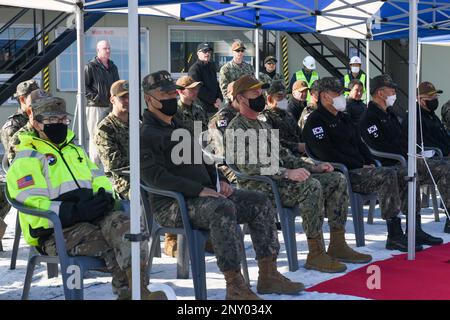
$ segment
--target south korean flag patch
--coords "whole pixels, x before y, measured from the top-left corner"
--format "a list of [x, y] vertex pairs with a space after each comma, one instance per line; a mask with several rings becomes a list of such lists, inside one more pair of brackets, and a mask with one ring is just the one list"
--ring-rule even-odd
[[320, 140], [323, 139], [324, 135], [324, 131], [322, 127], [315, 127], [317, 128], [313, 128], [312, 131], [316, 139]]
[[228, 123], [227, 124], [227, 120], [223, 119], [225, 120], [218, 120], [217, 123], [217, 127], [221, 128], [222, 127], [226, 127]]
[[376, 125], [372, 125], [371, 127], [367, 128], [368, 133], [371, 135], [373, 135], [374, 138], [377, 138], [378, 136], [378, 129]]

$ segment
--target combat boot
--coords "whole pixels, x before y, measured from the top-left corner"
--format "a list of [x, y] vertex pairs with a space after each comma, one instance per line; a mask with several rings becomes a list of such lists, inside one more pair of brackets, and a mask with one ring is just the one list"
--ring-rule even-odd
[[263, 300], [259, 296], [254, 293], [245, 282], [245, 281], [239, 269], [236, 271], [224, 271], [224, 275], [226, 283], [226, 295], [225, 300]]
[[[386, 244], [386, 249], [391, 250], [398, 250], [404, 252], [408, 252], [408, 245], [407, 236], [403, 232], [401, 225], [401, 219], [398, 217], [394, 217], [386, 220], [388, 234]], [[415, 247], [415, 251], [420, 251], [424, 248], [416, 243]]]
[[444, 228], [444, 233], [450, 233], [450, 221], [448, 217], [447, 216], [446, 221]]
[[367, 254], [363, 254], [353, 250], [353, 249], [348, 246], [345, 240], [345, 231], [344, 230], [340, 231], [330, 231], [330, 242], [327, 253], [329, 256], [339, 261], [349, 263], [367, 263], [372, 260], [372, 256]]
[[257, 286], [257, 292], [260, 294], [282, 294], [295, 295], [299, 293], [305, 289], [303, 283], [298, 282], [294, 282], [285, 277], [280, 273], [278, 272], [276, 262], [276, 256], [274, 255], [258, 259], [259, 274]]
[[164, 249], [164, 253], [168, 256], [172, 257], [176, 257], [177, 253], [177, 235], [175, 234], [166, 233], [165, 236]]
[[[416, 214], [416, 245], [428, 245], [432, 246], [435, 245], [439, 245], [443, 243], [443, 239], [438, 237], [435, 237], [429, 234], [424, 231], [423, 230], [421, 226], [421, 216], [420, 214]], [[408, 215], [407, 217], [407, 225], [405, 233], [406, 235], [408, 232]]]
[[[158, 291], [152, 292], [147, 288], [148, 284], [147, 277], [145, 273], [146, 268], [144, 263], [141, 267], [140, 280], [141, 300], [167, 300], [167, 297], [163, 291]], [[131, 299], [132, 285], [132, 276], [131, 267], [125, 270], [130, 289], [129, 292], [130, 296], [129, 299]], [[119, 299], [125, 300], [126, 297], [120, 296], [119, 294]]]
[[3, 237], [6, 231], [7, 225], [1, 217], [0, 220], [0, 240], [4, 238]]
[[309, 250], [306, 263], [304, 268], [309, 269], [316, 270], [321, 272], [332, 273], [344, 272], [347, 268], [345, 264], [339, 262], [328, 255], [325, 251], [322, 235], [319, 235], [318, 237], [311, 239], [307, 239]]

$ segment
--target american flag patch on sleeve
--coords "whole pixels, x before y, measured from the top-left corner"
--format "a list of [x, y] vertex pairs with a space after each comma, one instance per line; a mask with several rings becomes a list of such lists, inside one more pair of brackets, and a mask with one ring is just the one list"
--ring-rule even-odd
[[28, 175], [18, 180], [17, 181], [18, 189], [26, 188], [26, 187], [34, 185], [34, 181], [32, 175]]

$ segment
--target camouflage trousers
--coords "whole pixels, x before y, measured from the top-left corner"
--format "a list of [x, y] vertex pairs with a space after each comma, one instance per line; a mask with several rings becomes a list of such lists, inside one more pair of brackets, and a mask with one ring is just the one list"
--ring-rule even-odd
[[[233, 194], [227, 198], [202, 197], [192, 198], [186, 198], [187, 207], [190, 220], [193, 227], [198, 229], [209, 230], [211, 239], [219, 268], [222, 272], [240, 269], [241, 251], [241, 241], [236, 226], [247, 222], [257, 259], [278, 254], [279, 250], [279, 245], [275, 222], [275, 211], [270, 202], [264, 194], [258, 192], [245, 190], [234, 190]], [[172, 227], [180, 227], [182, 223], [178, 205], [175, 201], [168, 200], [155, 214], [156, 219], [161, 226]]]
[[[113, 292], [119, 294], [130, 289], [125, 270], [131, 267], [131, 243], [123, 236], [130, 231], [130, 221], [128, 217], [124, 215], [122, 211], [113, 211], [98, 222], [94, 224], [83, 222], [64, 229], [63, 232], [67, 251], [70, 256], [83, 256], [98, 257], [104, 259], [108, 271], [112, 273], [112, 280]], [[49, 255], [56, 255], [57, 253], [54, 236], [42, 243], [42, 250]], [[144, 240], [141, 244], [140, 256], [142, 264], [146, 264], [148, 259], [148, 242]]]
[[[444, 202], [446, 207], [450, 209], [450, 158], [447, 157], [442, 159], [428, 159], [426, 160], [429, 167], [434, 180], [436, 183], [442, 199]], [[433, 184], [433, 181], [429, 173], [426, 165], [424, 159], [418, 159], [417, 164], [418, 179], [421, 185]]]
[[[308, 238], [315, 238], [322, 234], [322, 228], [324, 217], [327, 216], [331, 228], [336, 231], [345, 229], [345, 224], [347, 219], [348, 203], [348, 192], [346, 178], [341, 173], [335, 172], [330, 173], [314, 174], [308, 179], [302, 182], [298, 182], [286, 179], [278, 180], [277, 183], [281, 197], [282, 203], [284, 207], [299, 207], [302, 220], [303, 229]], [[274, 201], [271, 188], [266, 184], [255, 181], [249, 181], [242, 184], [247, 188], [256, 189], [265, 193]]]
[[4, 220], [5, 217], [10, 210], [11, 207], [7, 201], [5, 196], [4, 189], [6, 185], [6, 177], [2, 174], [0, 174], [0, 219]]
[[382, 217], [385, 220], [397, 216], [400, 211], [400, 207], [401, 203], [400, 199], [399, 186], [396, 169], [391, 167], [377, 167], [375, 168], [361, 168], [350, 170], [349, 173], [351, 183], [353, 191], [359, 193], [364, 193], [366, 194], [376, 192], [378, 195]]

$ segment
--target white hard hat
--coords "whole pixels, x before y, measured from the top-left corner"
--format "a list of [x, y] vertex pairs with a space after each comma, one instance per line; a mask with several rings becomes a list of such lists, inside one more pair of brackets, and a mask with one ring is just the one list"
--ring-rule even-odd
[[315, 70], [316, 68], [316, 63], [315, 59], [311, 56], [306, 56], [303, 61], [303, 65], [308, 69], [311, 70]]
[[356, 56], [352, 56], [354, 57], [351, 57], [349, 65], [350, 64], [361, 64], [361, 60], [360, 57]]

